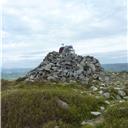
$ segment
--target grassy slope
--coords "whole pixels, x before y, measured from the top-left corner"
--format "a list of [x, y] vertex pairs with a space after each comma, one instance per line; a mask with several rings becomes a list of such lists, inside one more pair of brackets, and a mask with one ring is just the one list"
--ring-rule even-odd
[[123, 103], [119, 103], [112, 106], [108, 108], [105, 114], [105, 122], [106, 128], [128, 128], [128, 102], [121, 102]]
[[[2, 128], [53, 128], [56, 126], [60, 126], [60, 128], [93, 128], [93, 126], [85, 125], [87, 126], [81, 126], [81, 121], [86, 120], [94, 119], [96, 118], [89, 113], [92, 111], [98, 111], [100, 110], [100, 106], [104, 106], [107, 107], [102, 97], [95, 97], [97, 96], [91, 94], [89, 90], [85, 87], [79, 85], [75, 85], [71, 84], [71, 85], [58, 84], [54, 85], [50, 83], [41, 83], [19, 82], [13, 81], [11, 82], [2, 80]], [[105, 114], [105, 118], [104, 125], [102, 124], [97, 125], [96, 128], [124, 128], [128, 125], [127, 114], [128, 106], [127, 102], [117, 107], [108, 107], [108, 109]], [[65, 102], [69, 106], [66, 109], [57, 104], [58, 99]], [[123, 105], [123, 107], [126, 112], [122, 115], [118, 117], [119, 113], [118, 112]], [[115, 123], [119, 121], [119, 120], [123, 121], [124, 126], [123, 127], [118, 125], [120, 127], [116, 127]], [[119, 118], [114, 118], [117, 117]]]

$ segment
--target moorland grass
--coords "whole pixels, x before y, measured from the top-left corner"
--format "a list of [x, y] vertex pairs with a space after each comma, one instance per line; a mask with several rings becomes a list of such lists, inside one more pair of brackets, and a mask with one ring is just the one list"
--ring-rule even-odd
[[[88, 89], [88, 87], [79, 85], [77, 84], [65, 84], [59, 83], [55, 84], [55, 83], [44, 82], [44, 83], [40, 82], [10, 81], [2, 80], [2, 87], [1, 100], [2, 106], [1, 117], [2, 128], [54, 128], [57, 126], [60, 128], [127, 128], [128, 126], [128, 102], [126, 101], [122, 103], [117, 103], [113, 105], [108, 105], [107, 107], [104, 102], [104, 98], [102, 97], [97, 98], [95, 95], [96, 94], [92, 95]], [[87, 125], [81, 126], [81, 122], [85, 120], [89, 120], [94, 118], [96, 118], [89, 113], [92, 111], [100, 111], [100, 106], [105, 106], [106, 110], [104, 116], [104, 122], [101, 123], [94, 126]], [[64, 109], [57, 104], [58, 99], [66, 103], [69, 107], [66, 109]], [[111, 92], [112, 91], [114, 90], [110, 88]]]
[[[23, 83], [18, 83], [10, 88], [6, 88], [8, 89], [2, 91], [2, 127], [5, 128], [25, 128], [23, 127], [37, 128], [48, 127], [48, 125], [53, 125], [48, 122], [54, 121], [58, 123], [58, 122], [62, 121], [64, 123], [59, 123], [59, 125], [65, 126], [63, 127], [66, 128], [74, 126], [79, 128], [82, 120], [94, 118], [90, 113], [92, 111], [97, 111], [101, 108], [99, 107], [104, 105], [104, 99], [102, 98], [95, 98], [95, 96], [90, 95], [87, 93], [80, 93], [84, 91], [82, 87], [75, 86], [53, 85], [55, 86], [48, 84], [49, 85], [44, 85], [40, 83], [38, 84], [36, 83], [30, 84], [22, 82]], [[67, 103], [69, 107], [68, 109], [64, 109], [59, 106], [58, 107], [57, 100], [59, 99]]]
[[128, 128], [128, 102], [126, 101], [121, 103], [117, 103], [114, 105], [109, 107], [106, 112], [105, 115], [105, 128]]

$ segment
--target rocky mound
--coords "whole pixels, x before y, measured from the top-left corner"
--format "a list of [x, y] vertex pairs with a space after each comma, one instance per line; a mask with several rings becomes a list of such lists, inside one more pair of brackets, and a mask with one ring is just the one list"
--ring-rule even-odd
[[63, 51], [59, 52], [54, 51], [49, 53], [48, 54], [41, 63], [40, 65], [33, 70], [27, 73], [26, 78], [26, 80], [31, 81], [43, 81], [66, 82], [79, 82], [83, 84], [87, 84], [89, 80], [93, 78], [94, 79], [104, 80], [104, 76], [103, 69], [101, 66], [101, 65], [97, 59], [91, 56], [82, 56], [75, 54], [75, 53], [72, 47], [65, 46]]

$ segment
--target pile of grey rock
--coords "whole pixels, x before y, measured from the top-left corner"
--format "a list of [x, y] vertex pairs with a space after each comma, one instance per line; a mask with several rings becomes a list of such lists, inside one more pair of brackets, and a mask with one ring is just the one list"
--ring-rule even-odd
[[103, 69], [101, 66], [101, 65], [97, 59], [91, 56], [83, 56], [77, 55], [72, 47], [65, 46], [63, 51], [60, 53], [55, 51], [48, 53], [48, 54], [41, 63], [40, 65], [33, 70], [27, 73], [26, 78], [27, 81], [45, 81], [64, 82], [68, 82], [66, 83], [75, 82], [79, 82], [82, 84], [87, 84], [91, 78], [92, 79], [104, 80], [105, 76]]

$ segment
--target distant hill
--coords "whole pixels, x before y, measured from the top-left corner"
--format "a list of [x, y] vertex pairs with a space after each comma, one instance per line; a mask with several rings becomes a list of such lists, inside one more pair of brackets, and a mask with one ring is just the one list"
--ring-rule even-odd
[[128, 63], [118, 63], [116, 64], [102, 64], [102, 66], [105, 70], [106, 71], [120, 72], [123, 71], [128, 71]]
[[16, 69], [13, 68], [11, 69], [2, 69], [2, 74], [1, 74], [3, 79], [12, 80], [16, 79], [23, 76], [29, 71], [32, 69], [28, 68], [14, 68]]

